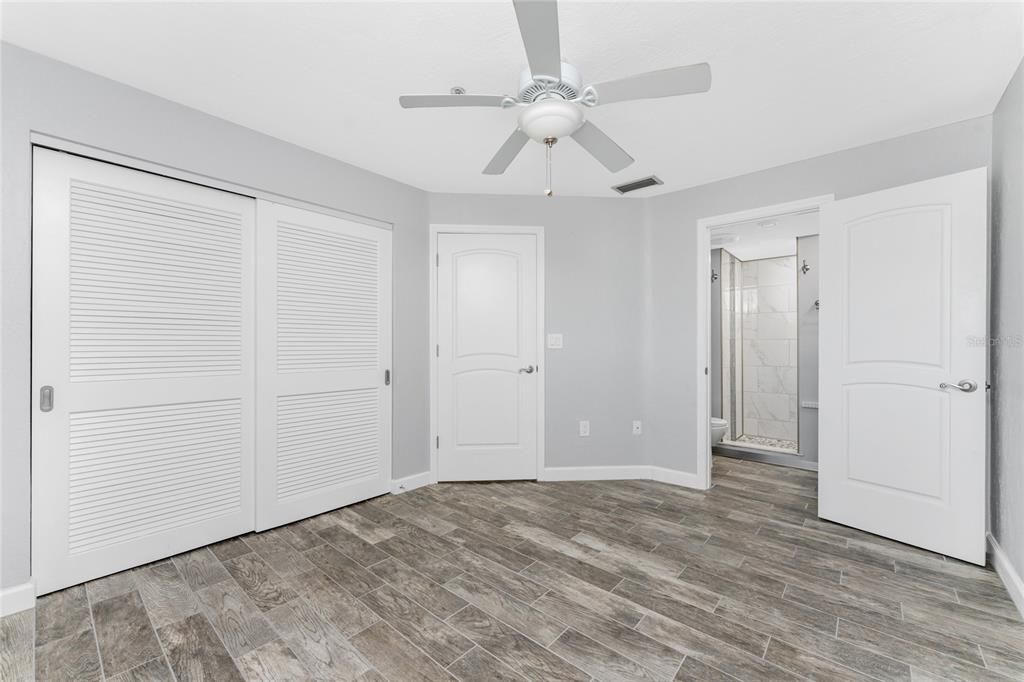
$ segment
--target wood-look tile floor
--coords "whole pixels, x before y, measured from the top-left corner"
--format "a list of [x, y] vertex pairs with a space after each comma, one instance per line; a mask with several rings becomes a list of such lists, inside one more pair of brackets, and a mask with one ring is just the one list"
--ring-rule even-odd
[[716, 457], [713, 489], [705, 493], [647, 481], [443, 484], [369, 501], [270, 531], [237, 538], [43, 597], [34, 610], [0, 620], [0, 678], [101, 680], [302, 680], [306, 679], [419, 680], [791, 680], [1024, 679], [1024, 627], [994, 572], [816, 519], [814, 473]]

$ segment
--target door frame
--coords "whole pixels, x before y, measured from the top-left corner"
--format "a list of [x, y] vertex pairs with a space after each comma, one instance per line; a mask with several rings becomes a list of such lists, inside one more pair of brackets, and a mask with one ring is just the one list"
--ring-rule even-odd
[[462, 224], [429, 224], [429, 321], [430, 327], [428, 352], [430, 360], [430, 375], [429, 379], [430, 393], [430, 439], [428, 445], [430, 456], [430, 483], [438, 483], [438, 389], [439, 385], [437, 348], [438, 340], [437, 280], [438, 264], [438, 238], [440, 234], [517, 235], [532, 235], [536, 236], [537, 276], [537, 336], [538, 362], [537, 429], [537, 439], [536, 478], [540, 478], [545, 466], [545, 390], [547, 369], [545, 335], [545, 271], [544, 226], [521, 226]]
[[696, 277], [696, 311], [697, 335], [695, 373], [696, 394], [695, 399], [696, 409], [697, 485], [698, 489], [709, 489], [711, 484], [710, 409], [711, 395], [710, 368], [711, 364], [710, 347], [711, 339], [710, 316], [710, 271], [711, 229], [735, 223], [776, 217], [788, 214], [816, 210], [820, 211], [822, 206], [834, 200], [834, 194], [826, 194], [788, 202], [697, 219]]

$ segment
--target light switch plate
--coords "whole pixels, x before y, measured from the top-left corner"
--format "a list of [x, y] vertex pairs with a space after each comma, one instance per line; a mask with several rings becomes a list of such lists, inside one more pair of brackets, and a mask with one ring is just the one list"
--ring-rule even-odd
[[579, 423], [579, 437], [590, 437], [590, 424], [589, 420], [580, 420]]
[[563, 349], [563, 334], [559, 333], [551, 333], [547, 335], [547, 349]]

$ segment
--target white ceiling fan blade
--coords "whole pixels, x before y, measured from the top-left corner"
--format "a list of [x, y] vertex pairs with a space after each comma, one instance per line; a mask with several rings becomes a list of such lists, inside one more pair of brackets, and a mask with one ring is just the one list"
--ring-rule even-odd
[[515, 158], [529, 139], [527, 135], [517, 128], [502, 145], [483, 171], [483, 174], [494, 175], [499, 175], [503, 173]]
[[556, 0], [513, 0], [518, 21], [531, 72], [534, 77], [547, 76], [557, 80], [561, 80], [561, 57], [557, 5]]
[[572, 136], [583, 148], [612, 172], [617, 172], [633, 163], [634, 159], [593, 123], [587, 120]]
[[508, 97], [500, 95], [467, 95], [442, 94], [438, 95], [404, 95], [399, 97], [399, 103], [404, 108], [466, 107], [501, 107]]
[[709, 64], [701, 63], [692, 65], [672, 68], [644, 73], [620, 79], [597, 84], [591, 86], [597, 96], [597, 105], [622, 101], [673, 96], [700, 93], [708, 91], [711, 85], [711, 72]]

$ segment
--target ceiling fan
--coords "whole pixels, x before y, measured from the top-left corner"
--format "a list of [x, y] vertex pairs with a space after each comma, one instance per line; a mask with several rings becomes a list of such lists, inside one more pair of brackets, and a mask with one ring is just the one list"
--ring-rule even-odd
[[403, 95], [398, 99], [402, 108], [477, 107], [521, 108], [517, 127], [483, 170], [483, 174], [503, 174], [530, 138], [547, 146], [550, 179], [550, 149], [561, 137], [570, 136], [610, 171], [616, 172], [633, 163], [634, 159], [584, 115], [585, 108], [629, 100], [666, 97], [706, 92], [711, 86], [710, 65], [703, 63], [643, 73], [628, 77], [584, 86], [578, 70], [561, 59], [556, 0], [512, 0], [529, 64], [521, 73], [518, 95], [475, 95], [453, 90], [452, 94], [428, 95]]

